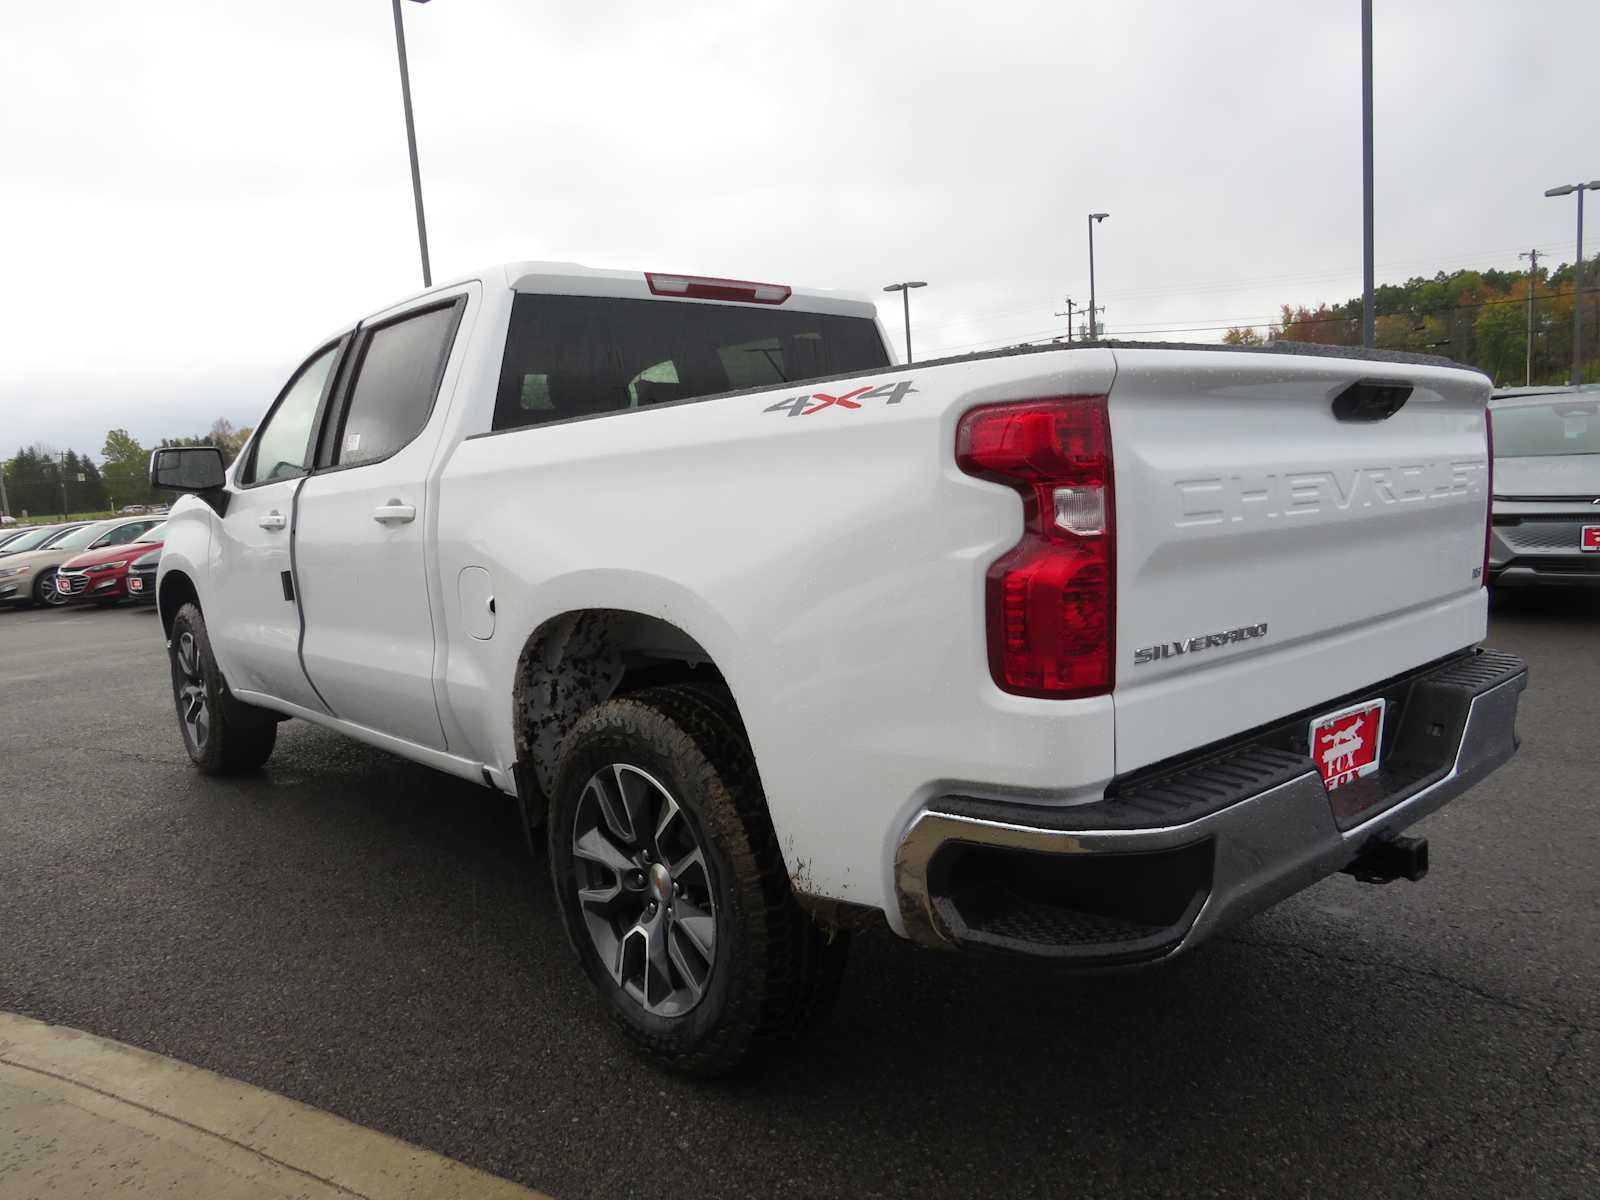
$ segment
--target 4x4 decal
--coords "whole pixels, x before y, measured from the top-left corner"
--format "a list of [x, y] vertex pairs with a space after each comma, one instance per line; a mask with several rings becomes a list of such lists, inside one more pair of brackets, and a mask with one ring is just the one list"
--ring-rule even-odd
[[884, 399], [888, 405], [898, 404], [908, 395], [917, 391], [910, 380], [902, 380], [891, 384], [886, 384], [873, 388], [863, 387], [838, 395], [823, 393], [796, 396], [776, 403], [763, 410], [768, 413], [786, 411], [790, 417], [810, 415], [828, 408], [861, 409], [863, 400]]

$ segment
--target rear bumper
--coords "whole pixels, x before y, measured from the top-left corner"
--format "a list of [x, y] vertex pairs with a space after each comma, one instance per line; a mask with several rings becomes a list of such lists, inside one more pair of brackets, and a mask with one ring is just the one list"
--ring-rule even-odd
[[1297, 738], [1307, 722], [1301, 716], [1205, 751], [1204, 755], [1118, 781], [1103, 801], [1063, 809], [951, 795], [936, 800], [912, 822], [895, 856], [898, 903], [908, 934], [927, 945], [1012, 951], [1095, 968], [1167, 958], [1349, 865], [1369, 840], [1411, 826], [1475, 784], [1514, 755], [1516, 709], [1527, 680], [1526, 665], [1512, 655], [1479, 650], [1374, 687], [1366, 695], [1386, 695], [1391, 705], [1379, 771], [1330, 794]]

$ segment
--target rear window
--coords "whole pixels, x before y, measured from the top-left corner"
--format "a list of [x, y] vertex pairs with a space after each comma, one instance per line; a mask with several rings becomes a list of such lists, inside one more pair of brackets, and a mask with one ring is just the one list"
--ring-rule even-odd
[[1600, 453], [1600, 401], [1579, 401], [1558, 401], [1550, 404], [1522, 407], [1494, 408], [1492, 412], [1495, 457], [1527, 457]]
[[776, 386], [832, 375], [858, 373], [890, 365], [871, 318], [681, 302], [522, 294], [515, 299], [494, 417], [497, 431], [755, 387]]

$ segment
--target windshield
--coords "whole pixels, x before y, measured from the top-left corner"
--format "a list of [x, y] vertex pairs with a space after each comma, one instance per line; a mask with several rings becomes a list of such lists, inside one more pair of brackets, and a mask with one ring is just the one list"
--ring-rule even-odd
[[1600, 401], [1557, 401], [1549, 404], [1492, 409], [1494, 448], [1496, 458], [1591, 454], [1600, 453]]
[[148, 530], [137, 539], [135, 543], [161, 543], [164, 539], [164, 532], [167, 526], [167, 522], [163, 522]]
[[94, 541], [109, 530], [110, 526], [96, 524], [79, 527], [51, 540], [43, 548], [54, 550], [78, 550], [85, 549]]
[[15, 541], [8, 544], [5, 548], [8, 552], [24, 552], [42, 547], [52, 539], [61, 535], [63, 531], [60, 527], [52, 526], [30, 531]]

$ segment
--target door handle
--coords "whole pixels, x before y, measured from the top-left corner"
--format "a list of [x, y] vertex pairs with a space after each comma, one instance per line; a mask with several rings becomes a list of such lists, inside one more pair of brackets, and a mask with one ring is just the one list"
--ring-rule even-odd
[[404, 523], [414, 520], [417, 511], [413, 505], [403, 503], [397, 499], [392, 498], [386, 503], [376, 508], [373, 513], [373, 519], [381, 523], [395, 522]]
[[287, 518], [276, 510], [272, 510], [259, 518], [258, 525], [265, 530], [281, 530], [287, 526]]

